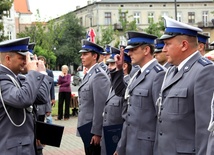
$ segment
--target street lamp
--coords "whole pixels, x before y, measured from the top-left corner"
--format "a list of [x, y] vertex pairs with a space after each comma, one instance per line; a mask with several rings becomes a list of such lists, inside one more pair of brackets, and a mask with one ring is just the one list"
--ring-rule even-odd
[[178, 1], [174, 0], [175, 10], [175, 20], [177, 20], [177, 2]]

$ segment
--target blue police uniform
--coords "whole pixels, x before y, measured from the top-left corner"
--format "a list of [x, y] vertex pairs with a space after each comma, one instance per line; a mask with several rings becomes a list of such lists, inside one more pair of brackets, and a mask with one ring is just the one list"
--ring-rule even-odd
[[[156, 107], [155, 103], [159, 93], [165, 72], [164, 68], [154, 59], [153, 59], [152, 54], [147, 57], [151, 61], [146, 62], [144, 66], [141, 66], [140, 70], [136, 72], [129, 82], [128, 86], [125, 85], [122, 79], [123, 78], [123, 74], [121, 70], [111, 73], [112, 77], [112, 85], [116, 95], [123, 96], [128, 107], [126, 113], [124, 114], [125, 118], [122, 131], [121, 138], [118, 144], [116, 151], [119, 155], [131, 155], [135, 154], [140, 155], [152, 155], [155, 137], [156, 125], [156, 118], [157, 116], [156, 111]], [[142, 45], [154, 45], [154, 41], [157, 37], [152, 35], [143, 33], [135, 32], [128, 32], [128, 44], [126, 48], [128, 50], [139, 47]]]
[[[206, 154], [207, 142], [209, 134], [207, 128], [209, 123], [210, 113], [210, 104], [212, 96], [214, 89], [214, 83], [213, 85], [214, 76], [210, 73], [214, 72], [214, 67], [212, 63], [208, 60], [202, 57], [198, 51], [185, 51], [188, 52], [192, 52], [192, 54], [181, 62], [178, 66], [178, 72], [175, 74], [176, 67], [175, 66], [169, 69], [165, 76], [159, 99], [157, 100], [158, 110], [158, 118], [156, 139], [155, 148], [157, 155], [174, 155], [187, 154], [204, 155]], [[168, 17], [164, 17], [166, 25], [165, 32], [160, 38], [164, 40], [176, 39], [177, 36], [182, 35], [194, 37], [197, 38], [197, 33], [202, 31], [201, 29], [182, 23]], [[197, 49], [196, 45], [194, 48]]]
[[[32, 113], [32, 107], [34, 103], [38, 103], [41, 101], [46, 101], [49, 95], [49, 91], [52, 83], [50, 79], [46, 78], [46, 76], [36, 71], [29, 71], [27, 76], [25, 78], [24, 82], [18, 79], [17, 75], [8, 67], [6, 67], [4, 61], [0, 66], [0, 76], [1, 86], [0, 84], [2, 100], [0, 100], [0, 112], [1, 110], [0, 119], [0, 139], [1, 137], [0, 146], [0, 150], [1, 154], [9, 155], [18, 154], [35, 155], [35, 148], [34, 123], [34, 119]], [[28, 52], [29, 37], [26, 38], [22, 38], [6, 41], [0, 43], [0, 53], [10, 52], [17, 53], [25, 56]]]
[[[91, 127], [86, 129], [89, 134], [92, 135], [96, 135], [101, 136], [102, 134], [102, 129], [103, 119], [102, 114], [108, 94], [110, 87], [110, 80], [107, 74], [99, 65], [100, 64], [94, 64], [94, 66], [90, 68], [83, 80], [78, 90], [79, 105], [78, 122], [77, 126], [78, 128], [82, 127], [86, 124], [91, 122], [92, 126]], [[81, 52], [94, 52], [99, 54], [103, 52], [103, 48], [98, 45], [93, 43], [86, 40], [83, 41], [82, 50], [79, 51]], [[88, 148], [86, 147], [85, 146], [86, 153]], [[79, 132], [76, 134], [79, 135]], [[84, 138], [83, 136], [82, 139]]]

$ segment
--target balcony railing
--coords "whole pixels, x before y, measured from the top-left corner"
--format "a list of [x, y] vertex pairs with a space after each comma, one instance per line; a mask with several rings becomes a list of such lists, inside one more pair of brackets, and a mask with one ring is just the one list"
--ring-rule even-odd
[[210, 22], [198, 22], [197, 25], [198, 23], [198, 27], [203, 27], [201, 28], [206, 27], [214, 27], [214, 23]]

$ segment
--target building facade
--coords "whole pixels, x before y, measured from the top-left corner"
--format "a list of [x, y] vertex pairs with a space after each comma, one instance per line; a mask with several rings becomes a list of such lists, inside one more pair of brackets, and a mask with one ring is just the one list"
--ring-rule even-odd
[[4, 35], [8, 37], [8, 39], [13, 39], [17, 38], [17, 33], [19, 33], [24, 30], [25, 30], [25, 27], [31, 26], [32, 22], [31, 19], [32, 12], [31, 12], [29, 7], [28, 0], [14, 0], [13, 4], [11, 8], [7, 13], [8, 15], [3, 17], [4, 33]]
[[[127, 18], [130, 22], [131, 21], [135, 20], [139, 30], [143, 30], [148, 27], [151, 22], [158, 22], [162, 16], [166, 15], [176, 19], [175, 16], [177, 17], [177, 20], [203, 29], [203, 33], [210, 36], [209, 42], [214, 41], [214, 23], [212, 23], [212, 19], [214, 19], [214, 14], [212, 13], [214, 10], [214, 5], [213, 0], [203, 0], [205, 1], [197, 0], [137, 0], [102, 0], [100, 1], [92, 1], [94, 2], [89, 1], [87, 6], [80, 8], [78, 5], [75, 11], [73, 11], [80, 20], [80, 24], [85, 27], [94, 29], [97, 37], [101, 37], [101, 27], [113, 25], [115, 30], [119, 30], [122, 28], [119, 20], [120, 16], [125, 16], [125, 12], [128, 11]], [[122, 13], [120, 15], [118, 10], [121, 9]]]

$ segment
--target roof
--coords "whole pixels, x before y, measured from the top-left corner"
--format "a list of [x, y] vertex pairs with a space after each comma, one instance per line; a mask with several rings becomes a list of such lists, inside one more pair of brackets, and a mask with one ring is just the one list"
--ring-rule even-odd
[[[145, 2], [150, 2], [150, 3], [154, 2], [163, 3], [163, 2], [165, 3], [169, 2], [170, 4], [170, 2], [174, 3], [176, 1], [174, 0], [102, 0], [99, 2], [103, 3], [101, 2], [114, 3], [131, 3], [142, 2], [140, 3]], [[177, 0], [177, 2], [204, 2], [202, 3], [209, 2], [213, 2], [213, 0], [202, 0], [204, 1], [198, 0]]]
[[14, 8], [16, 12], [28, 14], [32, 14], [32, 13], [29, 8], [29, 5], [28, 0], [14, 0]]

